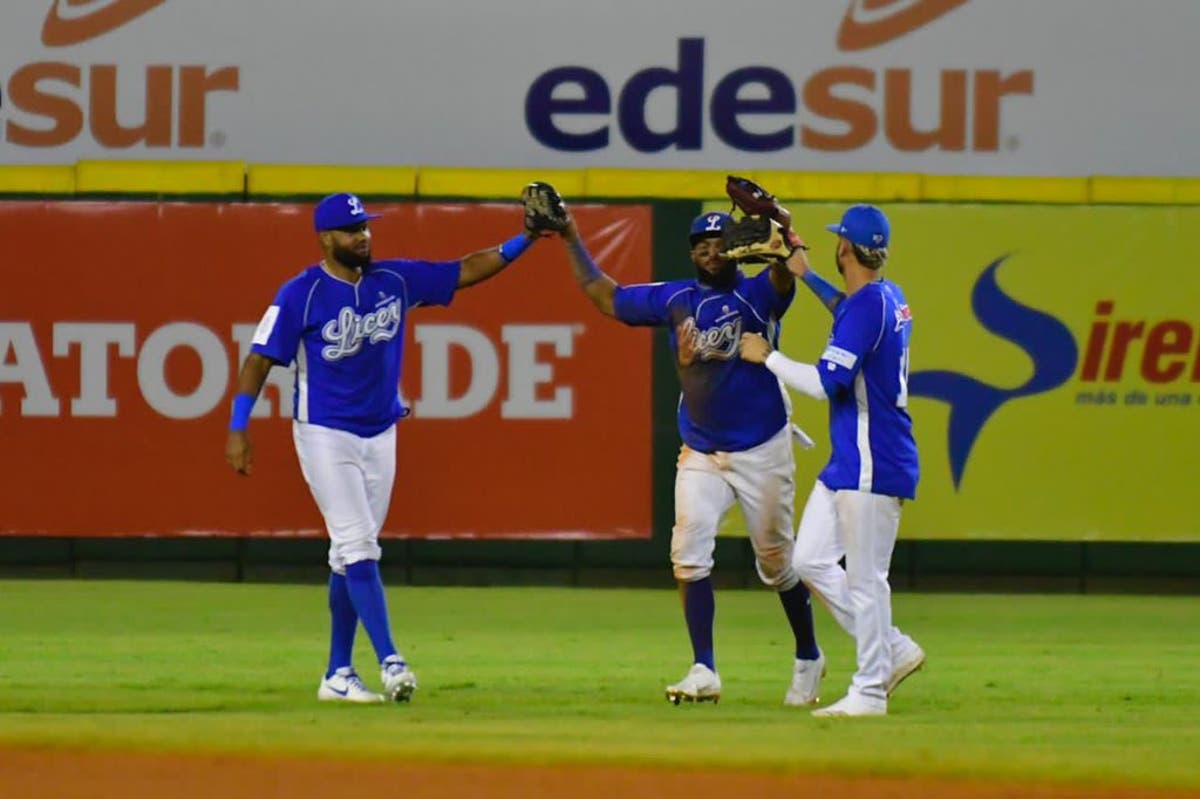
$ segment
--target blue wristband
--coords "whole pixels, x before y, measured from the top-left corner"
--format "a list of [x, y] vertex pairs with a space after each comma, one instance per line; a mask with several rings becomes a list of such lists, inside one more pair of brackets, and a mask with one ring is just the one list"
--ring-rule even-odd
[[524, 233], [520, 233], [499, 246], [499, 253], [506, 264], [515, 260], [527, 250], [533, 244], [533, 239]]
[[826, 307], [830, 307], [842, 294], [838, 289], [812, 270], [808, 269], [800, 280], [815, 294]]
[[232, 402], [231, 418], [229, 426], [229, 431], [243, 431], [247, 429], [250, 415], [257, 400], [255, 396], [239, 393], [234, 398]]

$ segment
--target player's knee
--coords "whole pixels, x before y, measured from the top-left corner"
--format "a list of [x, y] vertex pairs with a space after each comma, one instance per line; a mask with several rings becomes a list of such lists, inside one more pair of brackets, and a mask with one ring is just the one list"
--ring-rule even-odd
[[712, 563], [705, 564], [701, 563], [687, 563], [673, 562], [672, 566], [675, 579], [680, 582], [692, 582], [703, 579], [711, 575], [712, 569]]
[[336, 559], [343, 568], [354, 563], [365, 560], [380, 560], [382, 551], [376, 540], [369, 538], [364, 538], [340, 543], [336, 547], [336, 556], [331, 558], [331, 564]]
[[780, 590], [786, 590], [794, 586], [799, 579], [795, 570], [792, 565], [791, 546], [777, 546], [764, 549], [757, 553], [756, 565], [760, 579], [765, 585]]

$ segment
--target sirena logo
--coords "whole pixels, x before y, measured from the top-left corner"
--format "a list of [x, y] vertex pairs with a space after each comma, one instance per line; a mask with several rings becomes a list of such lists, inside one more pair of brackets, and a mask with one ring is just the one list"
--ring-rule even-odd
[[42, 43], [49, 47], [62, 47], [94, 39], [123, 25], [162, 4], [166, 0], [54, 0], [42, 31]]
[[[1035, 76], [1028, 68], [1005, 73], [995, 69], [940, 69], [935, 87], [927, 82], [917, 85], [913, 69], [900, 66], [874, 68], [858, 65], [832, 65], [795, 78], [766, 63], [744, 66], [710, 80], [704, 38], [680, 38], [674, 67], [654, 66], [637, 71], [616, 85], [596, 70], [582, 66], [560, 66], [535, 77], [525, 97], [525, 122], [530, 134], [545, 147], [566, 152], [606, 150], [612, 142], [614, 104], [616, 128], [629, 147], [641, 153], [711, 149], [713, 136], [731, 149], [747, 152], [777, 152], [797, 147], [812, 151], [839, 152], [861, 150], [882, 138], [895, 152], [998, 152], [1001, 146], [1002, 112], [1005, 101], [1019, 95], [1032, 96]], [[861, 50], [907, 35], [967, 0], [855, 0], [837, 33], [842, 50]], [[660, 100], [674, 97], [673, 118], [651, 127], [647, 108], [652, 93]], [[937, 107], [939, 116], [933, 125], [917, 126], [913, 108]]]
[[926, 396], [950, 404], [948, 444], [952, 477], [956, 490], [960, 486], [971, 450], [986, 423], [999, 408], [1008, 401], [1050, 391], [1070, 380], [1078, 361], [1078, 349], [1075, 338], [1067, 327], [1054, 317], [1021, 304], [1003, 293], [996, 280], [996, 272], [1008, 255], [996, 260], [985, 269], [975, 284], [972, 295], [972, 307], [979, 322], [989, 331], [1021, 348], [1033, 360], [1033, 375], [1017, 388], [1006, 389], [993, 386], [958, 372], [932, 370], [913, 373], [909, 379], [909, 396]]
[[969, 0], [853, 0], [842, 22], [837, 35], [837, 45], [840, 50], [849, 51], [868, 49], [895, 40], [927, 24], [960, 6], [964, 5]]
[[[4, 108], [10, 112], [0, 132], [0, 141], [27, 148], [54, 148], [73, 144], [87, 133], [96, 144], [105, 149], [126, 149], [141, 145], [148, 148], [202, 148], [209, 142], [208, 99], [215, 92], [238, 92], [240, 79], [238, 66], [174, 65], [154, 64], [143, 67], [145, 77], [140, 87], [121, 77], [132, 67], [113, 63], [84, 65], [57, 60], [33, 62], [19, 67], [4, 82]], [[164, 4], [166, 0], [53, 0], [42, 30], [42, 43], [48, 47], [64, 47], [94, 40], [123, 26]], [[137, 122], [119, 118], [117, 111], [139, 107], [145, 110]], [[213, 141], [224, 142], [223, 133], [212, 133]]]
[[1200, 327], [1193, 318], [1117, 318], [1115, 298], [1102, 298], [1095, 302], [1094, 317], [1085, 336], [1076, 336], [1060, 319], [1029, 307], [1006, 295], [997, 283], [996, 274], [1008, 255], [986, 266], [973, 288], [971, 302], [977, 320], [990, 332], [1020, 347], [1032, 362], [1032, 375], [1016, 388], [995, 387], [957, 371], [930, 370], [910, 374], [909, 396], [924, 396], [949, 404], [948, 451], [952, 477], [956, 491], [961, 485], [972, 449], [989, 420], [1008, 401], [1053, 391], [1074, 378], [1074, 405], [1084, 408], [1123, 406], [1137, 408], [1148, 406], [1171, 408], [1193, 406], [1196, 384], [1200, 384]]

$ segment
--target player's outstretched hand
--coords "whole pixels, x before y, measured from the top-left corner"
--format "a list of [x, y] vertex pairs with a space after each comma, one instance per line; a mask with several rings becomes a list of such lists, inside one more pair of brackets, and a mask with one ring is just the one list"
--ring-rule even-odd
[[764, 337], [757, 333], [742, 333], [740, 345], [740, 356], [743, 360], [753, 363], [764, 363], [773, 349]]
[[547, 233], [562, 233], [571, 221], [563, 199], [552, 185], [544, 182], [532, 182], [523, 189], [521, 196], [525, 217], [525, 229], [531, 236], [541, 236]]
[[252, 446], [248, 436], [244, 431], [231, 431], [228, 435], [225, 450], [225, 457], [228, 464], [237, 472], [243, 475], [248, 475], [252, 473]]

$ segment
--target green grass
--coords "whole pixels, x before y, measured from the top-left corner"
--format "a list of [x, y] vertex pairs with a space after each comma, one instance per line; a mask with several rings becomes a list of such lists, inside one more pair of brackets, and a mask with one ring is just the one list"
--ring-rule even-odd
[[[896, 619], [926, 647], [930, 665], [899, 689], [886, 719], [822, 721], [780, 703], [790, 675], [790, 637], [776, 599], [765, 591], [728, 591], [718, 594], [717, 645], [725, 697], [719, 705], [673, 707], [662, 698], [662, 687], [685, 672], [690, 655], [675, 593], [649, 590], [390, 588], [393, 627], [422, 684], [412, 704], [353, 707], [318, 704], [314, 697], [327, 649], [324, 587], [221, 584], [2, 581], [0, 591], [0, 742], [151, 749], [312, 753], [331, 756], [524, 762], [611, 762], [806, 770], [1108, 781], [1200, 786], [1200, 601], [1195, 598], [897, 594]], [[851, 643], [818, 607], [819, 633], [831, 664], [822, 692], [830, 701], [842, 695], [854, 663]], [[370, 685], [379, 679], [362, 633], [355, 659]]]

